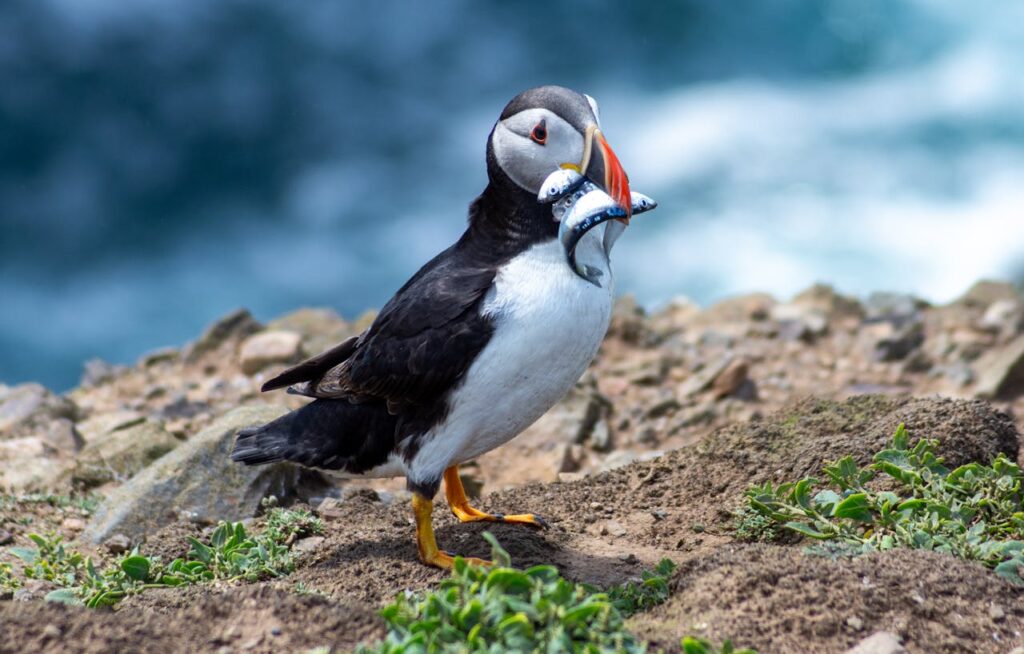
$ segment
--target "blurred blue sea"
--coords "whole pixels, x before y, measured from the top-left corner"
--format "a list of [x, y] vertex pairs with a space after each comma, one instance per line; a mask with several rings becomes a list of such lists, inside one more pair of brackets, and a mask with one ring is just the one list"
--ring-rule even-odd
[[383, 303], [416, 268], [460, 234], [468, 203], [485, 185], [484, 140], [501, 107], [516, 91], [545, 82], [572, 86], [599, 99], [605, 130], [637, 189], [656, 197], [662, 208], [635, 221], [615, 249], [620, 288], [653, 308], [680, 293], [705, 303], [729, 294], [763, 289], [784, 297], [821, 279], [857, 295], [879, 289], [915, 292], [934, 301], [949, 300], [981, 276], [1024, 277], [1024, 4], [1002, 0], [807, 0], [515, 3], [444, 0], [429, 3], [247, 0], [6, 0], [0, 14], [0, 382], [40, 381], [61, 390], [77, 383], [83, 361], [93, 356], [124, 363], [155, 347], [181, 344], [228, 310], [245, 305], [263, 320], [302, 305], [329, 305], [348, 317]]

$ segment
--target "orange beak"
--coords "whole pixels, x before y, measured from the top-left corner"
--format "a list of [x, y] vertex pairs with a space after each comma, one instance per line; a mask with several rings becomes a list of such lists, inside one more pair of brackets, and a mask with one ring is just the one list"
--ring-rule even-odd
[[583, 160], [580, 166], [581, 173], [608, 194], [627, 215], [619, 220], [628, 225], [632, 212], [632, 204], [628, 177], [615, 154], [596, 125], [587, 128], [585, 139]]

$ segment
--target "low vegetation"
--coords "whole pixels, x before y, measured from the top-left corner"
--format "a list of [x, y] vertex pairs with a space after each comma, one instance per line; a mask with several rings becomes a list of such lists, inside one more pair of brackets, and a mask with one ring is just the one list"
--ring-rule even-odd
[[[472, 566], [458, 558], [451, 578], [442, 582], [437, 590], [421, 595], [401, 594], [381, 612], [389, 630], [386, 639], [374, 646], [361, 648], [358, 654], [375, 654], [518, 651], [551, 651], [581, 653], [646, 652], [646, 645], [625, 629], [624, 620], [630, 614], [650, 608], [665, 601], [669, 595], [668, 580], [676, 565], [666, 558], [654, 570], [645, 572], [640, 581], [616, 586], [606, 592], [562, 578], [553, 566], [537, 566], [521, 571], [510, 567], [510, 558], [490, 533], [484, 533], [492, 547], [493, 567]], [[681, 645], [688, 654], [752, 654], [750, 650], [734, 650], [728, 642], [718, 649], [705, 641], [686, 638]]]
[[970, 463], [950, 471], [936, 454], [937, 441], [921, 439], [912, 448], [903, 424], [896, 431], [890, 447], [877, 453], [871, 465], [860, 468], [849, 455], [823, 468], [826, 484], [812, 477], [777, 485], [769, 483], [749, 489], [746, 496], [747, 504], [738, 514], [737, 535], [752, 540], [771, 539], [781, 528], [820, 541], [836, 543], [854, 553], [903, 547], [938, 551], [981, 562], [1012, 583], [1024, 586], [1024, 475], [1016, 464], [1001, 454], [989, 465]]
[[[218, 580], [255, 580], [289, 574], [295, 565], [289, 546], [298, 538], [322, 531], [322, 522], [307, 511], [270, 508], [265, 525], [259, 534], [250, 535], [242, 523], [221, 523], [214, 529], [207, 543], [191, 537], [189, 554], [165, 565], [156, 557], [146, 557], [136, 549], [108, 565], [98, 568], [91, 559], [66, 546], [59, 536], [29, 535], [35, 547], [13, 547], [10, 552], [23, 561], [25, 578], [45, 580], [59, 587], [47, 595], [47, 599], [94, 607], [111, 606], [127, 596], [150, 588], [179, 586]], [[20, 583], [8, 570], [0, 569], [0, 586], [15, 587]]]

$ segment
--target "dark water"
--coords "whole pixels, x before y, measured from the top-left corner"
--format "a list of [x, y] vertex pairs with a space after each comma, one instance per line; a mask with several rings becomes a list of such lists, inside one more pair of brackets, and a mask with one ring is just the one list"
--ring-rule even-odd
[[1021, 275], [1024, 263], [1024, 12], [1013, 3], [922, 0], [799, 0], [559, 3], [405, 2], [138, 0], [7, 0], [0, 13], [0, 382], [36, 379], [62, 390], [74, 384], [87, 357], [126, 362], [157, 346], [182, 344], [214, 318], [240, 305], [264, 319], [301, 305], [329, 305], [348, 316], [381, 304], [420, 264], [459, 235], [468, 203], [484, 185], [483, 142], [500, 108], [516, 91], [542, 83], [566, 84], [598, 97], [606, 132], [638, 188], [660, 200], [660, 210], [635, 222], [615, 250], [620, 286], [653, 306], [681, 293], [702, 301], [753, 288], [787, 294], [821, 278], [857, 294], [879, 288], [907, 290], [946, 300], [981, 275]]

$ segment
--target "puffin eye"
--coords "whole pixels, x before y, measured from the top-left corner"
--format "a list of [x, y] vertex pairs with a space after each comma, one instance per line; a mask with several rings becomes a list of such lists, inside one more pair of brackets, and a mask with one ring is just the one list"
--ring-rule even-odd
[[546, 144], [547, 135], [545, 118], [543, 119], [535, 125], [529, 137], [535, 142], [542, 145]]

